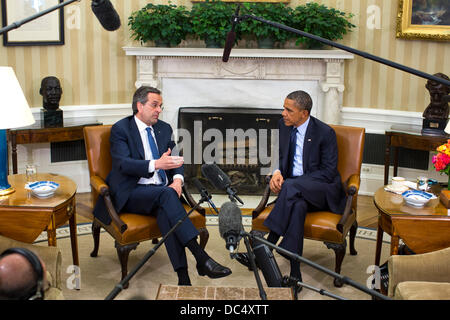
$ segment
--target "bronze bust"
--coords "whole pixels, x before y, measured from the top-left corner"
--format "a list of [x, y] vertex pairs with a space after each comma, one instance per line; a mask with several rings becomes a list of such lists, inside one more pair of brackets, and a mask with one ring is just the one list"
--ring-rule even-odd
[[[445, 129], [448, 121], [449, 111], [448, 95], [450, 92], [450, 87], [439, 82], [431, 80], [428, 80], [425, 87], [429, 91], [430, 97], [430, 103], [424, 111], [423, 116], [422, 135], [447, 136]], [[449, 81], [449, 77], [442, 73], [437, 73], [433, 75]]]
[[59, 79], [53, 76], [49, 76], [42, 79], [41, 84], [40, 93], [43, 97], [43, 108], [47, 110], [56, 110], [59, 108], [59, 104], [62, 94], [62, 90]]
[[49, 76], [42, 79], [41, 83], [41, 87], [39, 92], [43, 97], [43, 109], [41, 109], [41, 122], [44, 127], [63, 127], [63, 111], [59, 107], [59, 105], [62, 93], [63, 92], [61, 86], [59, 79], [53, 76]]
[[[430, 95], [430, 103], [427, 107], [423, 113], [423, 117], [427, 119], [432, 119], [439, 120], [437, 119], [447, 120], [449, 115], [449, 109], [448, 102], [442, 98], [450, 93], [450, 87], [432, 80], [428, 80], [425, 87], [429, 91]], [[433, 75], [450, 81], [449, 77], [442, 73], [437, 73]]]

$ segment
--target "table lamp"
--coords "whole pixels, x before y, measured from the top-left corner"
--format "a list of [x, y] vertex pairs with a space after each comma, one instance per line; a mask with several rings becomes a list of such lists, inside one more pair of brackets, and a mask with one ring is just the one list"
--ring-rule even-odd
[[6, 129], [21, 127], [32, 125], [35, 121], [23, 92], [15, 74], [12, 68], [0, 66], [0, 196], [4, 196], [14, 192], [15, 191], [8, 182], [7, 176], [8, 170], [8, 155], [7, 144]]

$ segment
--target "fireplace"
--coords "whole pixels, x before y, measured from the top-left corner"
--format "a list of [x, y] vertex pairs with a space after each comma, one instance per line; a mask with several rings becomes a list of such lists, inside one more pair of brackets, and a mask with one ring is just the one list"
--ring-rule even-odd
[[[136, 86], [149, 85], [161, 89], [164, 103], [164, 110], [160, 118], [179, 130], [180, 142], [186, 136], [183, 153], [186, 163], [186, 175], [188, 179], [195, 176], [202, 178], [199, 170], [202, 163], [216, 162], [229, 175], [240, 194], [256, 194], [265, 183], [261, 180], [277, 166], [271, 158], [277, 154], [277, 122], [281, 114], [284, 99], [291, 91], [304, 90], [311, 95], [313, 102], [312, 115], [329, 124], [341, 124], [342, 93], [344, 89], [344, 64], [347, 59], [353, 59], [353, 55], [340, 50], [244, 49], [233, 49], [230, 59], [226, 64], [221, 61], [223, 49], [199, 48], [124, 47], [127, 56], [136, 56]], [[242, 138], [226, 143], [227, 129]], [[217, 136], [223, 137], [222, 144], [214, 143]], [[211, 189], [205, 180], [201, 180]], [[193, 185], [187, 181], [188, 187]]]
[[230, 178], [233, 187], [242, 195], [261, 194], [265, 186], [264, 177], [271, 173], [277, 166], [276, 160], [278, 152], [278, 122], [281, 118], [281, 109], [234, 108], [198, 107], [183, 107], [179, 109], [177, 137], [179, 137], [178, 146], [185, 159], [185, 184], [190, 192], [197, 193], [191, 179], [197, 178], [213, 193], [223, 193], [223, 191], [215, 189], [201, 173], [201, 165], [207, 163], [216, 163]]

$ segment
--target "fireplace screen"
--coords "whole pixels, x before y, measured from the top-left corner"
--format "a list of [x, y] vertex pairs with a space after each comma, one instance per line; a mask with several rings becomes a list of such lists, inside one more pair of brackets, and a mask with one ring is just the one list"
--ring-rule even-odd
[[204, 107], [184, 107], [179, 109], [177, 134], [178, 138], [178, 147], [185, 160], [185, 184], [190, 192], [198, 193], [192, 182], [193, 177], [199, 179], [209, 192], [224, 194], [225, 192], [214, 188], [201, 173], [201, 165], [207, 163], [216, 163], [230, 178], [232, 185], [240, 195], [254, 195], [261, 194], [265, 186], [265, 176], [271, 174], [278, 165], [276, 161], [278, 153], [278, 122], [281, 118], [281, 109], [226, 108]]

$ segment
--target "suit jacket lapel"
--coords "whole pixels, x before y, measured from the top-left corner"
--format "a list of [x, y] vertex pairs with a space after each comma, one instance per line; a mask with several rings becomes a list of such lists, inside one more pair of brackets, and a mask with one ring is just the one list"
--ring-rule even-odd
[[130, 124], [130, 129], [131, 137], [134, 141], [135, 146], [138, 151], [141, 158], [141, 159], [145, 159], [145, 156], [143, 144], [138, 128], [134, 119], [134, 117], [131, 117]]
[[310, 116], [310, 120], [306, 131], [304, 139], [303, 152], [303, 172], [306, 173], [307, 171], [307, 165], [309, 162], [310, 149], [313, 145], [314, 141], [314, 135], [315, 131], [314, 118]]

